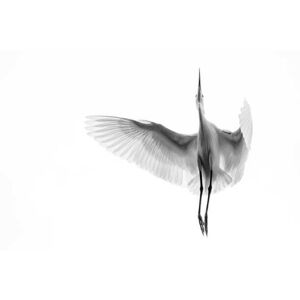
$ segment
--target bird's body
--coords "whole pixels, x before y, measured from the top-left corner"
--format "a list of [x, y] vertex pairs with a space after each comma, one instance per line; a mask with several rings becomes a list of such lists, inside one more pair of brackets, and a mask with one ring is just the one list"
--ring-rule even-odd
[[[201, 89], [200, 73], [196, 102], [199, 114], [199, 131], [193, 135], [185, 135], [177, 133], [157, 123], [146, 121], [137, 121], [123, 118], [104, 116], [94, 116], [88, 117], [88, 132], [105, 147], [114, 153], [146, 169], [155, 175], [173, 183], [187, 187], [192, 192], [200, 195], [198, 216], [202, 233], [207, 232], [207, 214], [210, 196], [211, 192], [217, 192], [230, 185], [237, 183], [242, 177], [245, 163], [251, 142], [252, 134], [252, 122], [250, 108], [246, 101], [239, 116], [240, 128], [233, 132], [221, 130], [205, 118], [203, 106], [203, 97]], [[203, 193], [208, 193], [208, 198], [204, 223], [201, 216], [201, 201]]]

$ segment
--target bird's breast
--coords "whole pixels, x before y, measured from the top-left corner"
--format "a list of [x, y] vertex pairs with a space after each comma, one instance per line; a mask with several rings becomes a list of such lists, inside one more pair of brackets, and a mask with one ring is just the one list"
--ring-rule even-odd
[[214, 159], [216, 155], [215, 154], [217, 145], [215, 144], [217, 143], [214, 128], [211, 126], [209, 126], [211, 124], [206, 124], [207, 126], [206, 126], [200, 130], [199, 129], [198, 140], [198, 154], [201, 158], [203, 161], [203, 163], [207, 162], [208, 164], [212, 164]]

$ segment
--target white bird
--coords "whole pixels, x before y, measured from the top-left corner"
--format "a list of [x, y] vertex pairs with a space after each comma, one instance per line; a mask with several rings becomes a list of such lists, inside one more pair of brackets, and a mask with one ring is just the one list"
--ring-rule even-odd
[[[187, 187], [190, 191], [199, 195], [199, 201], [198, 218], [202, 234], [208, 234], [208, 209], [211, 192], [217, 192], [228, 186], [232, 186], [242, 178], [245, 162], [250, 148], [252, 136], [252, 120], [249, 104], [245, 101], [239, 117], [240, 128], [233, 132], [225, 131], [220, 129], [205, 118], [203, 104], [203, 96], [201, 88], [200, 69], [199, 72], [198, 92], [196, 96], [196, 103], [199, 114], [199, 131], [193, 135], [186, 135], [177, 133], [157, 123], [146, 121], [136, 121], [131, 119], [108, 116], [88, 116], [88, 134], [92, 136], [103, 146], [117, 155], [135, 163], [142, 168], [169, 182]], [[203, 192], [208, 194], [204, 222], [201, 215], [201, 202]]]

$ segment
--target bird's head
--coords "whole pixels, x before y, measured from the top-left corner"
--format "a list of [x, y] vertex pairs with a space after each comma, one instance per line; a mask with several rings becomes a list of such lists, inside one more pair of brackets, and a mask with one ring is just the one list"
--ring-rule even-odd
[[196, 105], [197, 109], [200, 109], [200, 107], [203, 111], [203, 99], [204, 97], [202, 93], [200, 98], [200, 100], [198, 94], [196, 94], [195, 97], [196, 101]]

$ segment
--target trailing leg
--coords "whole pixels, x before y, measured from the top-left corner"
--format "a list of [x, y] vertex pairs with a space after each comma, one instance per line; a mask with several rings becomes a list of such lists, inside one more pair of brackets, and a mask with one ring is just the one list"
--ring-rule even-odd
[[205, 217], [205, 232], [207, 236], [208, 234], [208, 212], [210, 197], [211, 192], [212, 188], [212, 169], [210, 172], [210, 181], [208, 189], [208, 196], [206, 208]]
[[202, 218], [201, 215], [201, 206], [203, 190], [202, 172], [201, 169], [201, 160], [199, 155], [197, 160], [198, 164], [199, 173], [200, 181], [200, 196], [199, 200], [198, 217], [199, 223], [202, 234], [204, 235], [204, 231], [205, 231], [204, 227], [204, 223]]

